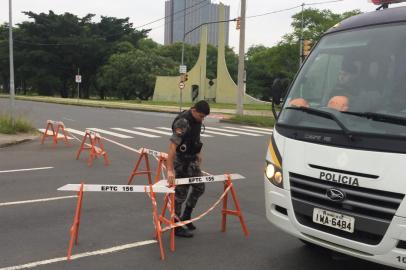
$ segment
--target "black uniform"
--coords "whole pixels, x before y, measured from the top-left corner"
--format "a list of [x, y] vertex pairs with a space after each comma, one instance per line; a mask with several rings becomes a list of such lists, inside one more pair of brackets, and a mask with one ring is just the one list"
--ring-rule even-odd
[[[197, 154], [200, 152], [203, 145], [200, 140], [201, 124], [194, 119], [190, 110], [188, 110], [180, 113], [175, 119], [172, 125], [173, 134], [170, 140], [177, 145], [176, 154], [174, 162], [175, 178], [182, 178], [202, 176], [201, 170], [197, 161]], [[204, 193], [205, 187], [205, 183], [175, 186], [175, 214], [179, 217], [181, 217], [182, 204], [186, 201], [186, 209], [190, 210], [194, 208], [200, 196]], [[188, 198], [189, 189], [192, 189]]]

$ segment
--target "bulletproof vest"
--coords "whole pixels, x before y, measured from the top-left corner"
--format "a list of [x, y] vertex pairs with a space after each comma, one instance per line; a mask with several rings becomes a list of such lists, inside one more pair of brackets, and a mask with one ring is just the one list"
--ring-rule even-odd
[[191, 160], [196, 158], [196, 154], [200, 153], [201, 149], [203, 145], [200, 141], [201, 124], [194, 119], [190, 110], [187, 110], [180, 113], [175, 119], [172, 125], [173, 132], [175, 132], [174, 123], [178, 120], [182, 118], [187, 120], [188, 126], [183, 137], [181, 144], [176, 148], [177, 157], [183, 160]]

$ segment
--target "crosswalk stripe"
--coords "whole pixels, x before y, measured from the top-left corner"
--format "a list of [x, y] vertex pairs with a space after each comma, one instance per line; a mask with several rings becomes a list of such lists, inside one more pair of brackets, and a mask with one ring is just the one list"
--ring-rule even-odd
[[266, 128], [262, 128], [250, 126], [244, 125], [243, 127], [252, 129], [265, 131], [272, 132], [274, 131], [271, 129]]
[[133, 137], [126, 135], [124, 135], [122, 134], [109, 131], [97, 128], [87, 128], [93, 131], [109, 135], [114, 136], [120, 138], [124, 138], [126, 139], [133, 138]]
[[64, 129], [70, 133], [76, 134], [82, 136], [86, 135], [85, 134], [85, 132], [70, 128], [66, 128]]
[[223, 126], [224, 128], [236, 130], [251, 132], [260, 133], [258, 134], [263, 134], [272, 135], [272, 132], [258, 130], [254, 130], [246, 128], [239, 128], [228, 126]]
[[147, 137], [152, 138], [159, 138], [160, 136], [150, 134], [137, 131], [131, 130], [120, 128], [110, 128], [118, 131], [120, 131], [125, 132], [133, 134]]
[[[60, 133], [58, 135], [58, 139], [63, 138], [65, 137]], [[41, 133], [45, 133], [45, 129], [39, 129], [37, 130], [41, 132]], [[52, 135], [52, 131], [50, 131], [48, 130], [47, 134], [50, 135]], [[68, 140], [71, 140], [74, 139], [68, 136], [67, 137]], [[66, 131], [66, 128], [65, 129]]]
[[[158, 128], [171, 131], [173, 130], [171, 128], [163, 127], [158, 127]], [[215, 137], [207, 134], [200, 134], [201, 137]], [[172, 136], [172, 133], [171, 134]]]
[[205, 130], [205, 133], [220, 135], [230, 137], [235, 137], [240, 135], [233, 134], [229, 134], [220, 132], [212, 131]]
[[206, 127], [206, 129], [210, 130], [227, 132], [232, 133], [240, 134], [242, 135], [255, 136], [259, 137], [260, 136], [264, 136], [260, 134], [249, 133], [247, 132], [237, 131], [233, 130], [225, 129], [210, 127]]
[[142, 130], [155, 133], [166, 135], [170, 136], [173, 134], [168, 132], [167, 132], [153, 129], [141, 127], [133, 127], [136, 129]]

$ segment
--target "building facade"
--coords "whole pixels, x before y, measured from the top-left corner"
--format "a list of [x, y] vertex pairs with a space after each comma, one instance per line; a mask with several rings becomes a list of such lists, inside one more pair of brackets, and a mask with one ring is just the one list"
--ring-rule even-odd
[[[165, 3], [165, 33], [164, 44], [167, 45], [183, 40], [183, 34], [188, 33], [185, 38], [185, 42], [189, 44], [195, 45], [200, 42], [201, 28], [193, 29], [204, 23], [215, 22], [218, 20], [219, 4], [215, 4], [211, 3], [211, 0], [167, 0]], [[208, 25], [208, 43], [215, 46], [218, 46], [218, 24], [214, 23]], [[228, 45], [229, 37], [229, 23], [225, 23], [225, 37], [226, 45]], [[230, 7], [225, 5], [225, 17], [227, 21], [230, 17]], [[194, 30], [189, 33], [188, 32]]]

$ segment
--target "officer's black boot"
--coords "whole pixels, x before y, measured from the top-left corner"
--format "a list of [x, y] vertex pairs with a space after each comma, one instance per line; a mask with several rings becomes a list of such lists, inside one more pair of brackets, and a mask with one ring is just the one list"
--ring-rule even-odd
[[[193, 210], [193, 208], [186, 206], [184, 210], [183, 214], [181, 218], [182, 221], [189, 220], [191, 219], [191, 214]], [[196, 228], [193, 223], [189, 223], [185, 225], [189, 230], [195, 230]]]
[[175, 235], [179, 237], [190, 238], [194, 236], [192, 232], [191, 232], [187, 229], [181, 226], [182, 227], [176, 227], [175, 230]]

